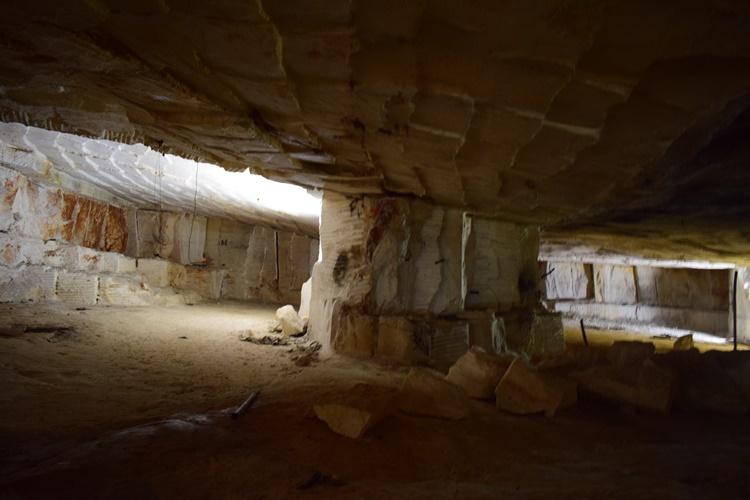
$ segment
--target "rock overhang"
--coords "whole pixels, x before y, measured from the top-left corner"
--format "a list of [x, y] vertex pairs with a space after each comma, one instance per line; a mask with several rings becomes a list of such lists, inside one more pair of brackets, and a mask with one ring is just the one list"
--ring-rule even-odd
[[[748, 212], [737, 190], [747, 179], [739, 166], [750, 155], [740, 141], [726, 141], [743, 134], [750, 90], [750, 35], [745, 28], [750, 15], [746, 2], [575, 3], [552, 1], [532, 5], [525, 2], [372, 2], [341, 0], [330, 2], [222, 2], [90, 2], [72, 6], [46, 1], [18, 3], [1, 24], [0, 117], [82, 135], [134, 142], [219, 164], [230, 170], [250, 169], [269, 178], [348, 193], [403, 193], [423, 197], [437, 203], [517, 221], [549, 226], [550, 234], [569, 239], [576, 235], [643, 234], [667, 253], [741, 255], [750, 245], [741, 231], [734, 231]], [[707, 248], [702, 239], [715, 233], [718, 224], [731, 249]]]

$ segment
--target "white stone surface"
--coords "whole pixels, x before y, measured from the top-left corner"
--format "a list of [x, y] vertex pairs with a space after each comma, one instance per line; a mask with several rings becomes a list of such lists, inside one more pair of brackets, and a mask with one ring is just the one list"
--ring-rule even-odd
[[161, 259], [147, 259], [139, 258], [136, 265], [138, 273], [142, 276], [144, 280], [149, 286], [158, 287], [165, 287], [169, 285], [170, 281], [169, 269], [170, 265], [169, 261]]
[[304, 324], [292, 305], [286, 305], [277, 309], [275, 315], [282, 329], [282, 333], [286, 336], [291, 336], [299, 334], [304, 331]]
[[65, 304], [76, 306], [91, 306], [96, 304], [98, 299], [99, 277], [96, 275], [83, 273], [67, 272], [64, 271], [59, 273], [58, 277], [56, 293], [58, 299]]
[[466, 309], [481, 309], [498, 307], [507, 308], [521, 302], [521, 291], [519, 287], [519, 278], [523, 275], [532, 280], [537, 277], [536, 262], [538, 247], [538, 230], [482, 217], [465, 216], [464, 221], [463, 259], [465, 270], [464, 286], [465, 304]]
[[43, 266], [24, 266], [19, 269], [11, 270], [4, 270], [0, 275], [0, 302], [49, 302], [55, 300], [55, 296], [58, 273], [56, 269]]
[[307, 325], [309, 321], [310, 313], [311, 291], [312, 287], [312, 279], [310, 278], [305, 281], [301, 288], [300, 303], [299, 310], [298, 314], [305, 325]]
[[[248, 224], [260, 224], [312, 235], [317, 233], [320, 205], [318, 197], [297, 186], [275, 182], [247, 172], [229, 172], [215, 165], [199, 163], [172, 155], [162, 155], [143, 145], [130, 145], [99, 139], [93, 139], [20, 125], [2, 123], [0, 127], [0, 153], [4, 163], [33, 178], [57, 179], [64, 188], [103, 201], [121, 200], [129, 206], [155, 208], [161, 206], [164, 210], [178, 212], [193, 212], [194, 202], [200, 215], [232, 218]], [[39, 228], [34, 225], [24, 225], [24, 234], [35, 237]], [[17, 201], [24, 204], [28, 199], [22, 195]], [[0, 228], [5, 219], [0, 210]]]
[[116, 276], [104, 276], [100, 278], [99, 287], [99, 299], [100, 303], [108, 305], [129, 306], [140, 306], [153, 304], [154, 300], [150, 291], [143, 288], [141, 282], [130, 277]]
[[374, 207], [370, 198], [349, 198], [340, 194], [325, 192], [323, 199], [320, 228], [321, 260], [314, 265], [312, 277], [312, 297], [310, 313], [310, 336], [321, 343], [325, 352], [331, 348], [331, 323], [334, 306], [337, 302], [362, 303], [372, 287], [370, 270], [365, 264], [365, 256], [368, 224], [365, 215]]
[[597, 302], [609, 304], [635, 304], [637, 300], [635, 277], [633, 268], [629, 266], [593, 264], [595, 297]]
[[546, 269], [547, 276], [545, 280], [546, 294], [546, 298], [551, 300], [566, 299], [586, 299], [592, 297], [593, 285], [593, 281], [591, 264], [558, 262], [547, 262]]
[[603, 327], [614, 327], [618, 325], [622, 327], [644, 325], [677, 328], [720, 335], [726, 335], [728, 326], [728, 313], [724, 311], [704, 310], [697, 310], [681, 308], [658, 307], [643, 305], [628, 305], [602, 304], [587, 302], [579, 302], [559, 301], [555, 303], [555, 310], [569, 316], [586, 319], [588, 321], [595, 322]]

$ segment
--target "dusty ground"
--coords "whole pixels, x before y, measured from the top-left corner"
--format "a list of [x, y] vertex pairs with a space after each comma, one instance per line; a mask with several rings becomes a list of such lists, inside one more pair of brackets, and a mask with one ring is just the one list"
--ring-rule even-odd
[[[264, 328], [272, 317], [272, 309], [244, 305], [155, 308], [100, 308], [82, 311], [0, 306], [4, 324], [73, 326], [77, 334], [56, 336], [40, 331], [0, 337], [0, 494], [4, 498], [525, 498], [750, 498], [750, 434], [747, 419], [688, 416], [657, 417], [586, 404], [557, 418], [516, 417], [496, 412], [491, 405], [476, 402], [469, 421], [455, 422], [396, 415], [385, 420], [362, 440], [354, 441], [334, 434], [310, 415], [310, 404], [324, 396], [363, 381], [394, 385], [404, 376], [404, 370], [334, 357], [305, 368], [294, 366], [285, 347], [261, 346], [237, 340], [240, 332], [252, 327]], [[263, 391], [257, 405], [237, 421], [231, 420], [225, 410], [238, 404], [253, 388]], [[316, 473], [333, 478], [300, 486]]]

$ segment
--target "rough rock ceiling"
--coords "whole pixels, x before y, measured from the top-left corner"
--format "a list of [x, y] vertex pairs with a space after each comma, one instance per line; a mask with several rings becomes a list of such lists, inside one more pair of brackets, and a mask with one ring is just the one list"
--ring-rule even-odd
[[[717, 140], [744, 130], [750, 100], [750, 4], [744, 0], [587, 1], [583, 0], [496, 1], [332, 0], [162, 0], [61, 2], [27, 1], [7, 4], [0, 25], [0, 119], [128, 142], [141, 141], [160, 149], [221, 164], [228, 169], [250, 168], [271, 178], [350, 192], [386, 191], [415, 194], [443, 203], [571, 231], [582, 228], [607, 229], [612, 221], [671, 230], [685, 223], [699, 233], [716, 221], [737, 224], [748, 210], [737, 187], [750, 179], [739, 167], [749, 153], [736, 142], [726, 155]], [[728, 167], [732, 180], [716, 181]]]
[[195, 213], [199, 215], [231, 219], [254, 225], [260, 225], [317, 237], [321, 205], [321, 197], [295, 185], [275, 182], [247, 172], [228, 172], [215, 165], [200, 163], [171, 155], [162, 155], [142, 145], [128, 145], [100, 139], [93, 139], [16, 124], [0, 124], [0, 166], [13, 169], [36, 181], [122, 207]]

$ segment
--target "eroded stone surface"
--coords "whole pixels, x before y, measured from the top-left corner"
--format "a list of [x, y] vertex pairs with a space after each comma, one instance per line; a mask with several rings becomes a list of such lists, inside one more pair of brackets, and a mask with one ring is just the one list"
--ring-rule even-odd
[[[88, 1], [72, 7], [52, 2], [13, 4], [14, 15], [3, 18], [0, 54], [5, 66], [0, 112], [4, 120], [37, 124], [91, 136], [145, 143], [240, 170], [247, 166], [278, 179], [360, 193], [384, 189], [544, 224], [594, 221], [587, 227], [633, 233], [631, 219], [641, 228], [649, 218], [657, 234], [696, 250], [711, 222], [721, 223], [727, 237], [746, 242], [721, 208], [727, 194], [739, 201], [745, 179], [741, 136], [745, 129], [750, 72], [743, 63], [750, 41], [744, 27], [749, 15], [743, 2], [692, 2], [588, 4], [553, 1], [539, 5], [481, 1], [406, 4], [386, 7], [368, 2], [228, 2], [214, 6], [164, 6], [157, 2], [133, 6]], [[725, 253], [721, 244], [707, 252]], [[685, 232], [686, 223], [699, 234]]]

